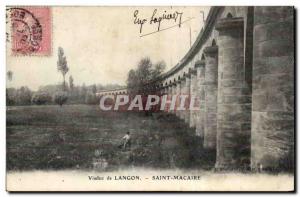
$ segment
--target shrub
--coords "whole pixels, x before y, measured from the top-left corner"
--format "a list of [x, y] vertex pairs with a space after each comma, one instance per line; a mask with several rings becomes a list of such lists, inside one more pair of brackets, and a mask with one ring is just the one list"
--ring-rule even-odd
[[35, 93], [32, 98], [31, 101], [33, 104], [40, 105], [51, 103], [51, 97], [48, 93], [44, 92], [37, 92], [39, 93]]
[[67, 92], [60, 91], [62, 92], [56, 92], [53, 97], [53, 101], [57, 104], [61, 106], [66, 103], [68, 99], [68, 95]]
[[8, 106], [17, 104], [16, 103], [16, 95], [15, 97], [16, 93], [16, 90], [13, 88], [8, 88], [10, 89], [6, 89], [6, 105]]
[[98, 104], [99, 99], [98, 99], [96, 95], [92, 93], [88, 93], [85, 98], [85, 103], [91, 105]]
[[18, 105], [29, 105], [31, 104], [32, 94], [31, 90], [27, 87], [24, 86], [19, 89], [18, 89], [16, 93], [17, 93], [16, 97]]

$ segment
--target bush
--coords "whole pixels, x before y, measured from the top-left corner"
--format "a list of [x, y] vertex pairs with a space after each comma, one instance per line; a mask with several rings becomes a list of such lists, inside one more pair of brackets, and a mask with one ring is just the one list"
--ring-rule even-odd
[[98, 104], [99, 99], [98, 99], [96, 95], [92, 93], [88, 93], [85, 98], [85, 103], [91, 105]]
[[32, 94], [31, 90], [27, 87], [24, 86], [17, 90], [17, 92], [16, 97], [18, 105], [29, 105], [31, 104]]
[[56, 92], [53, 98], [53, 101], [57, 104], [61, 106], [66, 103], [68, 99], [68, 95], [67, 92]]
[[10, 89], [6, 89], [6, 105], [8, 106], [15, 105], [16, 103], [16, 95], [15, 97], [16, 93], [16, 90], [12, 88], [8, 88]]
[[37, 92], [39, 93], [35, 93], [32, 98], [31, 101], [33, 104], [40, 105], [51, 103], [51, 97], [48, 93], [44, 92]]
[[6, 91], [6, 101], [7, 105], [29, 105], [31, 104], [32, 96], [32, 92], [28, 87], [24, 86], [22, 86], [22, 87], [18, 89], [12, 88], [7, 88]]

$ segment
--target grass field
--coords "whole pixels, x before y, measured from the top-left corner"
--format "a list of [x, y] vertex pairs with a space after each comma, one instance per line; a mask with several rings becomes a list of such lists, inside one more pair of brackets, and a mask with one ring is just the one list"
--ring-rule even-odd
[[[7, 107], [7, 170], [13, 170], [52, 169], [88, 169], [93, 168], [93, 162], [99, 157], [104, 158], [107, 165], [105, 168], [112, 169], [127, 166], [157, 167], [161, 168], [168, 167], [189, 167], [197, 166], [205, 161], [207, 165], [207, 159], [203, 158], [197, 150], [201, 149], [199, 141], [191, 134], [195, 131], [187, 128], [183, 122], [173, 116], [157, 114], [147, 116], [142, 112], [102, 112], [97, 106], [81, 105], [65, 105], [61, 107], [53, 105], [46, 105], [44, 106], [27, 106]], [[131, 150], [125, 151], [117, 147], [121, 144], [121, 139], [128, 130], [132, 136], [132, 145]]]

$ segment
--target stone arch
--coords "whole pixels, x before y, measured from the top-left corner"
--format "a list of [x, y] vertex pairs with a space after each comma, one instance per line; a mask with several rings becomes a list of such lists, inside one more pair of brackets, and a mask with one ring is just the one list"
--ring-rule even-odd
[[201, 59], [201, 60], [205, 60], [205, 58], [204, 54], [202, 54]]
[[216, 46], [216, 40], [214, 39], [213, 38], [211, 46]]
[[231, 12], [228, 12], [226, 16], [226, 18], [233, 18], [233, 16]]

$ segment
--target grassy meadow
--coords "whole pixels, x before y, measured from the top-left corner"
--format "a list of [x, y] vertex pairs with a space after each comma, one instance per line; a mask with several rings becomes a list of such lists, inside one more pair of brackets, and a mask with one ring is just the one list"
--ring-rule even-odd
[[[100, 155], [108, 164], [106, 169], [113, 169], [131, 166], [162, 168], [173, 168], [171, 167], [189, 168], [197, 166], [200, 164], [211, 166], [204, 153], [200, 153], [199, 139], [193, 136], [194, 129], [188, 129], [182, 121], [171, 115], [159, 114], [155, 114], [147, 115], [142, 112], [104, 112], [100, 110], [98, 106], [90, 105], [65, 105], [61, 107], [54, 105], [45, 105], [41, 106], [19, 106], [7, 107], [7, 116], [6, 120], [7, 128], [7, 170], [27, 170], [38, 169], [42, 170], [61, 169], [92, 169], [94, 160]], [[132, 136], [132, 145], [130, 150], [123, 150], [118, 147], [121, 143], [121, 139], [128, 130]]]

